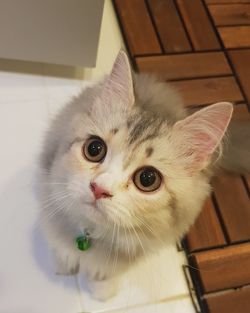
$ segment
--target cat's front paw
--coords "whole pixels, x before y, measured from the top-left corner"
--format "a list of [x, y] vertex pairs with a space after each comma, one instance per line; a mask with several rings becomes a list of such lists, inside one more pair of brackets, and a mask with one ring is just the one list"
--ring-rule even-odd
[[56, 271], [55, 270], [56, 274], [57, 275], [76, 275], [79, 271], [79, 264], [69, 265], [61, 264], [58, 266], [57, 264]]
[[118, 289], [118, 285], [116, 280], [112, 279], [108, 279], [110, 280], [101, 280], [103, 281], [92, 280], [88, 281], [88, 288], [90, 293], [92, 297], [100, 301], [105, 301], [113, 297], [117, 294]]
[[55, 273], [58, 275], [76, 275], [79, 271], [79, 262], [76, 258], [72, 257], [67, 257], [63, 258], [56, 255], [55, 258]]

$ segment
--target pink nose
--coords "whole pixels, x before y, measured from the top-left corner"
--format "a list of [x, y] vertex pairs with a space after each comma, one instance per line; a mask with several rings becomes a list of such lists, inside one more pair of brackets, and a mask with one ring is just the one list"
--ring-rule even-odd
[[90, 183], [90, 188], [92, 191], [96, 199], [104, 198], [108, 198], [113, 196], [107, 191], [101, 187], [99, 186], [95, 183]]

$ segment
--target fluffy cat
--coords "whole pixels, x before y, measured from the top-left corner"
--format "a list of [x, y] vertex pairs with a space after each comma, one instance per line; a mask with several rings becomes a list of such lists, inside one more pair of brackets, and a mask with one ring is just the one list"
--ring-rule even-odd
[[[86, 274], [89, 289], [93, 297], [104, 300], [115, 294], [118, 279], [120, 274], [146, 253], [153, 252], [183, 236], [198, 215], [204, 202], [211, 190], [210, 181], [214, 166], [222, 152], [221, 141], [231, 118], [233, 107], [230, 103], [216, 103], [189, 116], [178, 94], [164, 83], [159, 82], [151, 76], [132, 74], [126, 54], [121, 51], [114, 64], [111, 74], [96, 84], [86, 89], [60, 112], [53, 122], [46, 136], [41, 156], [42, 178], [42, 199], [41, 221], [44, 233], [56, 257], [58, 273], [72, 274], [80, 270]], [[79, 250], [75, 244], [75, 237], [89, 233], [91, 247], [85, 251]]]

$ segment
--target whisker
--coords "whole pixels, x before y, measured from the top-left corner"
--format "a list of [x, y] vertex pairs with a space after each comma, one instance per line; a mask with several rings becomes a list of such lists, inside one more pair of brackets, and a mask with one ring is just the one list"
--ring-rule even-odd
[[[149, 225], [143, 220], [136, 215], [132, 216], [139, 221], [138, 222], [142, 224], [142, 225], [146, 227], [149, 232], [162, 244], [165, 244], [155, 233]], [[146, 237], [148, 238], [147, 235]], [[139, 225], [138, 226], [139, 228]]]
[[127, 251], [129, 258], [129, 263], [131, 263], [131, 261], [130, 248], [128, 238], [127, 229], [125, 226], [124, 230], [125, 234], [126, 245]]
[[143, 245], [140, 237], [138, 233], [132, 223], [130, 223], [130, 226], [132, 229], [141, 247], [142, 251], [146, 257], [146, 252]]
[[113, 248], [115, 233], [116, 227], [116, 223], [113, 223], [112, 239], [110, 247], [108, 254], [108, 256], [106, 260], [106, 267], [108, 263], [109, 263], [111, 255]]
[[115, 247], [116, 247], [114, 260], [113, 261], [113, 266], [112, 273], [114, 274], [117, 267], [119, 252], [119, 241], [120, 241], [119, 239], [120, 235], [119, 237], [120, 233], [120, 226], [118, 223], [118, 226], [116, 234], [117, 235], [116, 238]]
[[[141, 226], [145, 227], [153, 236], [157, 241], [163, 245], [165, 245], [165, 243], [156, 235], [154, 231], [149, 224], [137, 215], [134, 212], [133, 215], [130, 214], [125, 206], [120, 202], [118, 202], [119, 206], [116, 208], [119, 209], [119, 213], [122, 214], [119, 216], [119, 220], [122, 220], [122, 218], [126, 218], [126, 221], [129, 222], [131, 218], [132, 219], [135, 219], [137, 222], [136, 227], [138, 227], [146, 239], [150, 240], [150, 239]], [[140, 206], [136, 204], [137, 208], [138, 207]], [[135, 227], [134, 224], [133, 226]], [[133, 236], [132, 237], [133, 239]]]
[[44, 210], [42, 211], [46, 210], [46, 209], [59, 201], [60, 201], [70, 196], [72, 194], [67, 194], [63, 193], [58, 195], [61, 197], [55, 196], [50, 198], [49, 201], [45, 202], [44, 205], [45, 206], [42, 206], [41, 210]]

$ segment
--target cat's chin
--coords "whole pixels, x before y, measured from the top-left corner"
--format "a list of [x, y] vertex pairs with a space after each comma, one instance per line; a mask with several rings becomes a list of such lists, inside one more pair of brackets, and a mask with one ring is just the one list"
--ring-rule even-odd
[[85, 207], [84, 214], [84, 216], [88, 218], [92, 223], [97, 224], [103, 224], [104, 221], [107, 221], [108, 216], [105, 212], [105, 209], [103, 208], [104, 207], [96, 204], [98, 203], [94, 202], [90, 204], [89, 204]]

